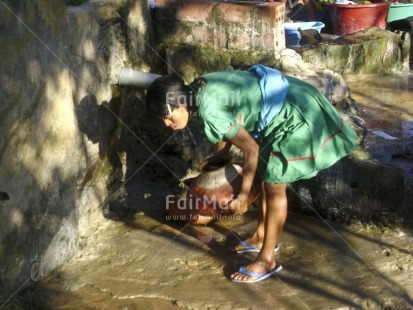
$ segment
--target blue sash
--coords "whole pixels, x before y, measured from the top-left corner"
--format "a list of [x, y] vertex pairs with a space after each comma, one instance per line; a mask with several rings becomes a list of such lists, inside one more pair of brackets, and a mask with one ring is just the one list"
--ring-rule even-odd
[[257, 128], [250, 134], [256, 139], [260, 139], [262, 136], [262, 132], [266, 126], [270, 123], [275, 116], [278, 115], [283, 106], [288, 90], [289, 84], [286, 78], [278, 70], [270, 68], [260, 64], [256, 64], [247, 70], [255, 73], [260, 77], [259, 83], [262, 95], [260, 116], [258, 121]]

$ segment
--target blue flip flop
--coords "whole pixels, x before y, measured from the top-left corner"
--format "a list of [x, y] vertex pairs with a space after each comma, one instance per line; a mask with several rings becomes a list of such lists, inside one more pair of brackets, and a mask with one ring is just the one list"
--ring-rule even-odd
[[282, 270], [282, 266], [280, 265], [276, 265], [276, 267], [272, 270], [266, 273], [262, 274], [258, 273], [250, 272], [245, 269], [245, 266], [241, 266], [238, 272], [245, 275], [255, 278], [257, 279], [252, 280], [246, 280], [230, 279], [234, 282], [239, 283], [255, 283], [261, 281], [270, 277]]
[[[238, 250], [236, 250], [236, 253], [240, 254], [245, 253], [255, 252], [258, 253], [261, 251], [259, 248], [254, 247], [246, 242], [244, 241], [239, 241], [241, 242], [237, 243], [245, 248]], [[280, 249], [278, 243], [274, 249], [274, 253], [279, 251]]]

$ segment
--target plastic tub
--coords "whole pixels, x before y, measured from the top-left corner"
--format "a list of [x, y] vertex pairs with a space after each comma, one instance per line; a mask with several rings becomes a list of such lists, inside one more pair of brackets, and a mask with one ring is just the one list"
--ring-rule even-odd
[[325, 4], [328, 9], [331, 22], [333, 26], [334, 34], [339, 35], [344, 35], [351, 34], [356, 32], [374, 27], [378, 27], [385, 30], [386, 25], [386, 21], [389, 9], [390, 3], [386, 2], [381, 3], [361, 4], [348, 4], [326, 3]]
[[387, 23], [395, 20], [403, 19], [407, 17], [413, 16], [413, 3], [409, 3], [403, 4], [405, 3], [401, 3], [397, 4], [391, 4], [390, 7], [387, 19]]
[[288, 47], [300, 47], [301, 35], [298, 30], [299, 27], [303, 30], [313, 29], [319, 32], [320, 33], [322, 28], [326, 25], [324, 23], [317, 21], [313, 21], [315, 22], [305, 22], [285, 23], [284, 26], [286, 45]]

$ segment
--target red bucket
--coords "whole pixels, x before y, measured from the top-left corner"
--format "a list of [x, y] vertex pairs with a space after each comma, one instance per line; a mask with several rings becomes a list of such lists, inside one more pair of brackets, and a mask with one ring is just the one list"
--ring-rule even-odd
[[382, 29], [386, 29], [386, 21], [389, 10], [390, 3], [386, 2], [380, 2], [382, 3], [360, 4], [349, 4], [325, 3], [329, 12], [331, 23], [333, 27], [334, 34], [339, 35], [345, 35], [350, 34], [373, 27], [378, 27]]

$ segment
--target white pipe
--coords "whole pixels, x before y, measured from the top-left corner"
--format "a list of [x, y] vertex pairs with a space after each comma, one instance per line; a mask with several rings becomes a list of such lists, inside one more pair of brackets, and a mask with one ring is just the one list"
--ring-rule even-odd
[[124, 86], [133, 86], [138, 88], [147, 89], [151, 85], [154, 80], [162, 76], [157, 74], [147, 73], [143, 72], [134, 70], [130, 68], [122, 68], [119, 77], [119, 82], [118, 80], [119, 85]]

